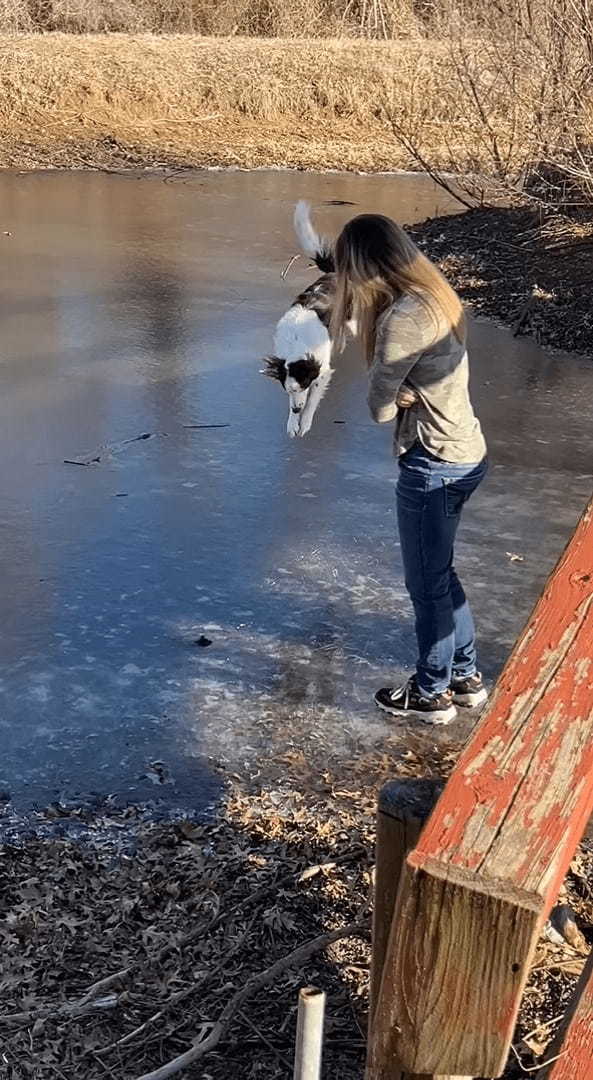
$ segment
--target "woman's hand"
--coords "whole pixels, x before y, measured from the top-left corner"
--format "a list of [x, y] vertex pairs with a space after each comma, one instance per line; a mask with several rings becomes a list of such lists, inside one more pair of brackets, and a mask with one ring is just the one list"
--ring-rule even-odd
[[402, 385], [398, 391], [396, 399], [396, 405], [400, 408], [406, 409], [412, 407], [419, 399], [417, 393], [410, 387]]

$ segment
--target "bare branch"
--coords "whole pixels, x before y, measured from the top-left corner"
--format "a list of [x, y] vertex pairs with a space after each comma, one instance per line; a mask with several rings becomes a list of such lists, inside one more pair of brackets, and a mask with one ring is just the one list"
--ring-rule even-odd
[[139, 1077], [138, 1080], [166, 1080], [203, 1057], [214, 1049], [225, 1034], [234, 1016], [242, 1007], [246, 1000], [263, 987], [270, 984], [287, 970], [301, 965], [311, 956], [326, 949], [329, 945], [347, 937], [366, 937], [369, 928], [363, 924], [350, 924], [340, 929], [322, 934], [301, 946], [286, 956], [281, 958], [266, 970], [250, 978], [242, 989], [231, 998], [221, 1015], [205, 1038], [200, 1038], [189, 1050], [152, 1072]]

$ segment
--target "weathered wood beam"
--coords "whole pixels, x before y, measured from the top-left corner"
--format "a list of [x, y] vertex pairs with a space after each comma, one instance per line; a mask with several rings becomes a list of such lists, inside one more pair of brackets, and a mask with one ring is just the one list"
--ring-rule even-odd
[[589, 1080], [593, 1075], [593, 953], [591, 953], [583, 971], [557, 1037], [552, 1043], [545, 1055], [549, 1062], [537, 1075], [537, 1080]]
[[499, 1076], [504, 1069], [522, 993], [541, 926], [548, 915], [593, 808], [593, 506], [591, 502], [550, 579], [498, 683], [487, 713], [467, 746], [415, 848], [406, 858], [385, 962], [375, 1027], [382, 1041], [377, 1050], [386, 1060], [391, 1053], [412, 1073]]

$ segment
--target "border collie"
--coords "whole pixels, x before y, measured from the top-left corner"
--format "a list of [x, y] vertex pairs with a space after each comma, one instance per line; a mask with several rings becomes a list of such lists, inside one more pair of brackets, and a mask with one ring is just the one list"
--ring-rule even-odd
[[[274, 336], [274, 354], [265, 358], [266, 367], [261, 373], [279, 381], [289, 395], [288, 435], [303, 437], [310, 430], [315, 413], [329, 385], [333, 373], [331, 361], [334, 344], [329, 331], [335, 288], [335, 265], [331, 244], [314, 230], [310, 217], [310, 204], [302, 200], [295, 205], [294, 226], [301, 247], [323, 274], [299, 295], [277, 324]], [[354, 324], [348, 323], [349, 330], [355, 332]]]

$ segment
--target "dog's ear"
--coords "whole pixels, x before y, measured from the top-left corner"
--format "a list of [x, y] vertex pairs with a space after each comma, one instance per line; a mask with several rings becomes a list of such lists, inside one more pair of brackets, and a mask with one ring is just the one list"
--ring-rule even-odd
[[279, 381], [284, 385], [286, 378], [286, 363], [284, 359], [276, 356], [266, 356], [263, 361], [266, 366], [259, 372], [262, 374]]

